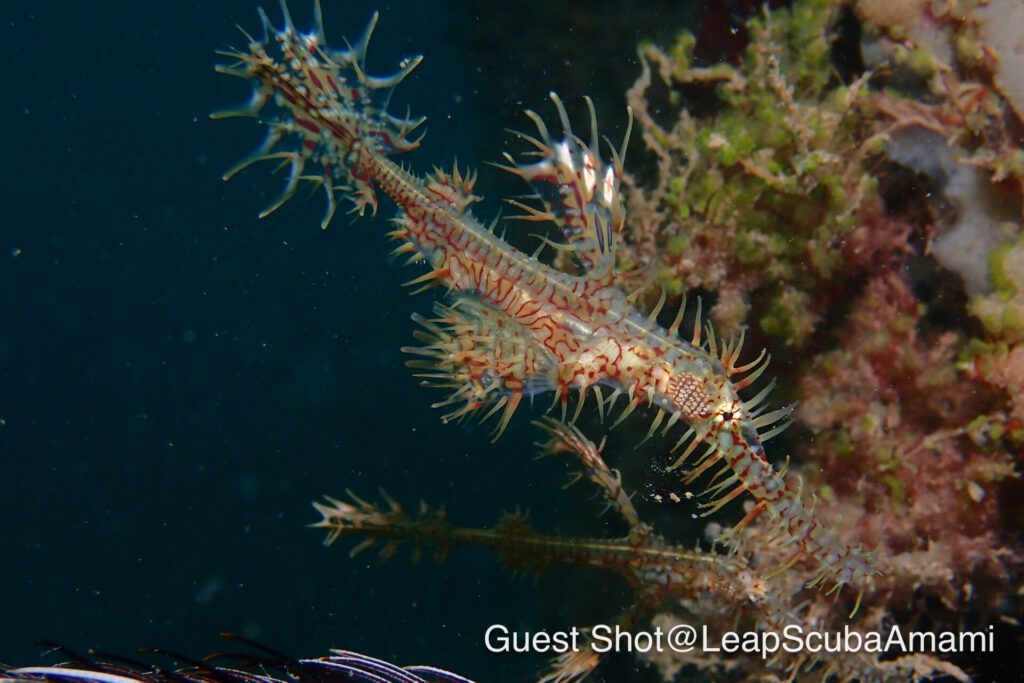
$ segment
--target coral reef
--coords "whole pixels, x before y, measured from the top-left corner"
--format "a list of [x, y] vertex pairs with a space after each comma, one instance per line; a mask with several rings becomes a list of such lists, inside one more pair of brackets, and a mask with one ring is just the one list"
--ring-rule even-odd
[[996, 608], [1020, 560], [1005, 544], [1013, 535], [1000, 511], [1000, 485], [1014, 473], [1013, 455], [1007, 447], [1019, 446], [1019, 438], [1007, 434], [1005, 442], [993, 438], [1006, 425], [1006, 417], [999, 413], [1000, 397], [957, 372], [957, 352], [964, 340], [954, 330], [926, 336], [919, 331], [923, 324], [922, 307], [898, 273], [887, 271], [869, 281], [840, 329], [845, 345], [818, 355], [802, 375], [799, 393], [805, 398], [799, 417], [814, 437], [800, 452], [816, 469], [812, 479], [824, 500], [852, 505], [855, 500], [861, 509], [847, 511], [849, 532], [879, 551], [877, 587], [890, 595], [891, 605], [908, 604], [924, 595], [937, 596], [954, 614], [969, 605], [987, 604]]
[[[775, 340], [794, 347], [804, 344], [821, 318], [818, 313], [842, 297], [843, 284], [870, 265], [864, 258], [881, 249], [873, 244], [866, 248], [856, 231], [882, 213], [876, 179], [863, 171], [869, 156], [881, 148], [885, 136], [872, 133], [866, 75], [845, 84], [835, 83], [830, 58], [829, 26], [834, 14], [803, 3], [750, 21], [751, 42], [740, 65], [697, 66], [694, 59], [695, 41], [686, 33], [668, 52], [649, 44], [639, 48], [644, 72], [627, 97], [644, 129], [644, 141], [660, 160], [656, 183], [634, 183], [628, 239], [634, 256], [624, 259], [624, 267], [643, 264], [655, 269], [670, 294], [700, 288], [718, 294], [711, 315], [721, 329], [732, 330], [746, 321], [756, 299], [755, 325]], [[656, 119], [666, 119], [666, 109], [679, 110], [671, 125], [661, 126]], [[710, 100], [710, 112], [699, 114], [693, 102]], [[652, 67], [661, 81], [654, 84]]]
[[[949, 628], [965, 623], [991, 623], [1019, 612], [1021, 561], [1019, 469], [1022, 461], [1024, 250], [1021, 234], [1021, 122], [1014, 110], [1006, 45], [985, 44], [1000, 10], [1012, 15], [1018, 8], [996, 2], [974, 13], [974, 3], [856, 3], [856, 20], [837, 2], [805, 0], [750, 21], [751, 41], [739, 64], [697, 64], [693, 38], [685, 33], [671, 49], [642, 45], [643, 73], [628, 95], [658, 165], [653, 177], [633, 179], [626, 267], [647, 266], [671, 292], [699, 288], [714, 296], [713, 317], [726, 330], [747, 324], [799, 360], [786, 363], [783, 382], [800, 405], [789, 444], [800, 471], [820, 501], [815, 513], [849, 542], [876, 549], [878, 576], [864, 601], [861, 628], [886, 622]], [[842, 75], [837, 65], [858, 61], [840, 54], [839, 26], [851, 27], [871, 68]], [[660, 660], [669, 675], [681, 662]]]

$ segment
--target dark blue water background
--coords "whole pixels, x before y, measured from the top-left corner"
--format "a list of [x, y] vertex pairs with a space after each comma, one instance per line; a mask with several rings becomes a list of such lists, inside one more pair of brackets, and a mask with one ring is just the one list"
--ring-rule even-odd
[[[324, 549], [310, 502], [324, 493], [342, 496], [347, 487], [374, 499], [379, 485], [413, 509], [420, 498], [447, 506], [453, 522], [486, 526], [517, 505], [533, 509], [536, 527], [566, 533], [603, 534], [589, 490], [562, 491], [564, 463], [532, 461], [534, 439], [524, 410], [498, 445], [491, 445], [486, 427], [442, 425], [429, 404], [441, 396], [418, 387], [398, 348], [412, 342], [411, 312], [429, 313], [435, 295], [407, 296], [399, 284], [420, 272], [402, 268], [387, 257], [388, 204], [376, 220], [338, 220], [321, 232], [322, 195], [292, 202], [264, 221], [255, 217], [282, 186], [267, 164], [224, 184], [219, 176], [263, 138], [253, 120], [210, 121], [208, 112], [245, 101], [249, 85], [214, 72], [215, 49], [245, 44], [234, 24], [259, 31], [254, 1], [135, 3], [28, 3], [3, 16], [2, 213], [0, 236], [0, 662], [40, 662], [37, 637], [116, 652], [157, 645], [198, 655], [221, 647], [218, 631], [240, 632], [298, 656], [318, 656], [335, 645], [405, 662], [429, 662], [490, 680], [529, 679], [543, 660], [486, 655], [481, 644], [485, 626], [497, 622], [516, 628], [569, 626], [602, 613], [603, 594], [569, 579], [516, 580], [486, 550], [457, 550], [443, 566], [427, 560], [410, 571], [407, 552], [378, 569], [374, 551], [349, 559], [350, 542]], [[523, 103], [552, 115], [547, 90], [590, 91], [613, 116], [606, 131], [621, 136], [625, 86], [592, 62], [611, 49], [594, 17], [562, 6], [555, 24], [550, 4], [513, 3], [496, 16], [462, 4], [325, 2], [328, 38], [356, 37], [375, 7], [383, 14], [368, 60], [370, 72], [386, 73], [403, 57], [423, 52], [426, 61], [395, 96], [395, 110], [427, 115], [429, 135], [409, 161], [422, 171], [455, 158], [478, 168], [514, 142], [504, 126], [524, 127]], [[494, 169], [482, 167], [483, 217], [496, 215], [500, 197], [523, 189]], [[617, 73], [636, 73], [637, 29], [616, 31]], [[495, 35], [533, 45], [534, 60], [520, 78]], [[580, 59], [539, 52], [553, 42], [574, 44]], [[308, 27], [312, 3], [292, 3], [298, 26]]]

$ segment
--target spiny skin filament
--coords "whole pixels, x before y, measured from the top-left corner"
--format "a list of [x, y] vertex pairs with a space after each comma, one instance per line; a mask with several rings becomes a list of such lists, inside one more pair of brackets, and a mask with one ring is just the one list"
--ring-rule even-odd
[[401, 243], [394, 252], [430, 269], [407, 284], [419, 291], [437, 286], [447, 289], [451, 304], [438, 308], [436, 319], [417, 318], [424, 347], [406, 350], [421, 357], [409, 363], [425, 373], [428, 385], [447, 388], [445, 420], [497, 416], [496, 439], [526, 397], [551, 391], [565, 418], [569, 394], [578, 394], [574, 418], [592, 393], [602, 414], [626, 397], [616, 425], [645, 403], [657, 409], [648, 436], [686, 422], [688, 429], [675, 445], [683, 449], [672, 468], [689, 465], [684, 481], [688, 486], [706, 474], [711, 476], [704, 506], [709, 515], [748, 491], [757, 502], [738, 530], [764, 511], [774, 523], [778, 534], [794, 545], [790, 564], [805, 558], [821, 566], [813, 585], [831, 583], [834, 591], [849, 583], [862, 592], [873, 573], [866, 554], [817, 524], [799, 485], [791, 485], [767, 460], [762, 443], [785, 428], [791, 408], [764, 411], [770, 385], [747, 401], [738, 394], [762, 377], [769, 360], [764, 352], [752, 362], [739, 364], [743, 337], [720, 343], [709, 323], [702, 326], [699, 306], [690, 340], [678, 338], [686, 302], [668, 329], [656, 323], [665, 297], [648, 316], [635, 308], [636, 293], [624, 292], [612, 267], [626, 213], [619, 192], [625, 144], [606, 161], [601, 157], [594, 106], [588, 101], [592, 134], [586, 143], [572, 131], [562, 100], [550, 94], [561, 124], [562, 138], [555, 139], [538, 114], [526, 112], [537, 128], [536, 136], [520, 134], [534, 148], [528, 165], [506, 155], [507, 169], [531, 184], [542, 209], [517, 202], [527, 220], [553, 221], [566, 239], [562, 246], [585, 274], [566, 273], [512, 247], [473, 216], [475, 176], [456, 167], [450, 172], [436, 169], [422, 179], [388, 158], [420, 144], [408, 137], [422, 120], [387, 114], [390, 92], [421, 60], [409, 58], [393, 76], [369, 77], [363, 65], [376, 15], [359, 41], [344, 51], [327, 47], [318, 2], [314, 30], [298, 34], [282, 2], [286, 26], [278, 31], [263, 14], [264, 37], [250, 40], [247, 50], [227, 53], [237, 61], [219, 70], [252, 81], [255, 95], [245, 107], [221, 115], [260, 116], [271, 130], [262, 147], [226, 175], [263, 158], [291, 168], [285, 192], [263, 215], [287, 201], [301, 180], [324, 186], [328, 197], [327, 224], [334, 213], [337, 195], [348, 196], [359, 214], [377, 209], [377, 190], [388, 196], [400, 210], [389, 237]]

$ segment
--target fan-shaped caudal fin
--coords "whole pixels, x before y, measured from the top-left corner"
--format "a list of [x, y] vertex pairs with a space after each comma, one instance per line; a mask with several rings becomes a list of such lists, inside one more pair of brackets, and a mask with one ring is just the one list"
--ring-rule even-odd
[[395, 74], [381, 77], [366, 74], [365, 60], [368, 43], [378, 17], [374, 14], [358, 42], [343, 50], [329, 48], [325, 40], [319, 0], [315, 4], [314, 26], [308, 34], [297, 31], [282, 0], [283, 28], [277, 30], [263, 11], [259, 11], [265, 30], [259, 40], [243, 32], [249, 42], [248, 49], [219, 52], [236, 61], [217, 67], [218, 72], [250, 80], [254, 93], [243, 106], [212, 113], [213, 119], [237, 116], [260, 118], [270, 128], [262, 146], [224, 174], [226, 179], [256, 161], [275, 160], [290, 169], [283, 193], [260, 214], [262, 218], [277, 209], [294, 194], [301, 180], [324, 187], [328, 202], [322, 226], [326, 227], [335, 212], [339, 195], [351, 199], [360, 214], [368, 207], [375, 212], [377, 204], [372, 183], [351, 164], [354, 151], [386, 156], [415, 149], [420, 140], [409, 136], [425, 119], [393, 116], [386, 111], [393, 89], [422, 61], [420, 55], [403, 60]]
[[543, 206], [541, 210], [513, 200], [508, 201], [526, 213], [515, 218], [533, 221], [551, 221], [556, 224], [586, 270], [600, 275], [608, 272], [613, 264], [613, 252], [625, 218], [625, 212], [618, 190], [626, 147], [632, 126], [632, 109], [628, 110], [629, 122], [624, 141], [618, 151], [609, 143], [611, 162], [607, 164], [600, 156], [595, 108], [590, 98], [585, 98], [590, 116], [591, 138], [588, 144], [572, 132], [564, 104], [553, 91], [550, 96], [556, 107], [563, 130], [563, 139], [554, 140], [540, 116], [529, 110], [525, 112], [538, 129], [538, 137], [516, 132], [518, 136], [532, 144], [536, 149], [526, 154], [540, 159], [532, 164], [517, 163], [511, 155], [504, 155], [509, 164], [500, 167], [524, 178], [531, 186]]

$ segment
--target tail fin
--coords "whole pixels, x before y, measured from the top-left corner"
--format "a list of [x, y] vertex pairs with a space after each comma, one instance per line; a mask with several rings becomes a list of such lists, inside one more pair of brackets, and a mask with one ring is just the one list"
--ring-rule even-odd
[[422, 55], [404, 59], [396, 73], [386, 77], [369, 76], [364, 69], [367, 46], [379, 16], [375, 12], [358, 41], [343, 50], [328, 47], [325, 40], [320, 1], [316, 0], [314, 26], [309, 33], [296, 32], [285, 1], [280, 0], [284, 27], [277, 30], [262, 10], [263, 36], [259, 40], [242, 31], [249, 41], [248, 49], [218, 52], [237, 61], [228, 65], [218, 65], [217, 71], [252, 81], [254, 95], [241, 107], [212, 113], [213, 119], [238, 116], [258, 118], [270, 128], [262, 145], [224, 174], [225, 180], [256, 161], [277, 160], [280, 167], [289, 166], [289, 176], [282, 194], [260, 214], [262, 218], [277, 209], [294, 194], [301, 180], [324, 186], [328, 206], [321, 227], [326, 227], [335, 212], [339, 195], [350, 198], [361, 215], [368, 204], [375, 213], [377, 204], [372, 185], [351, 171], [347, 158], [356, 148], [385, 156], [405, 152], [417, 147], [422, 136], [411, 140], [410, 135], [425, 119], [393, 116], [386, 111], [392, 91], [422, 60]]

